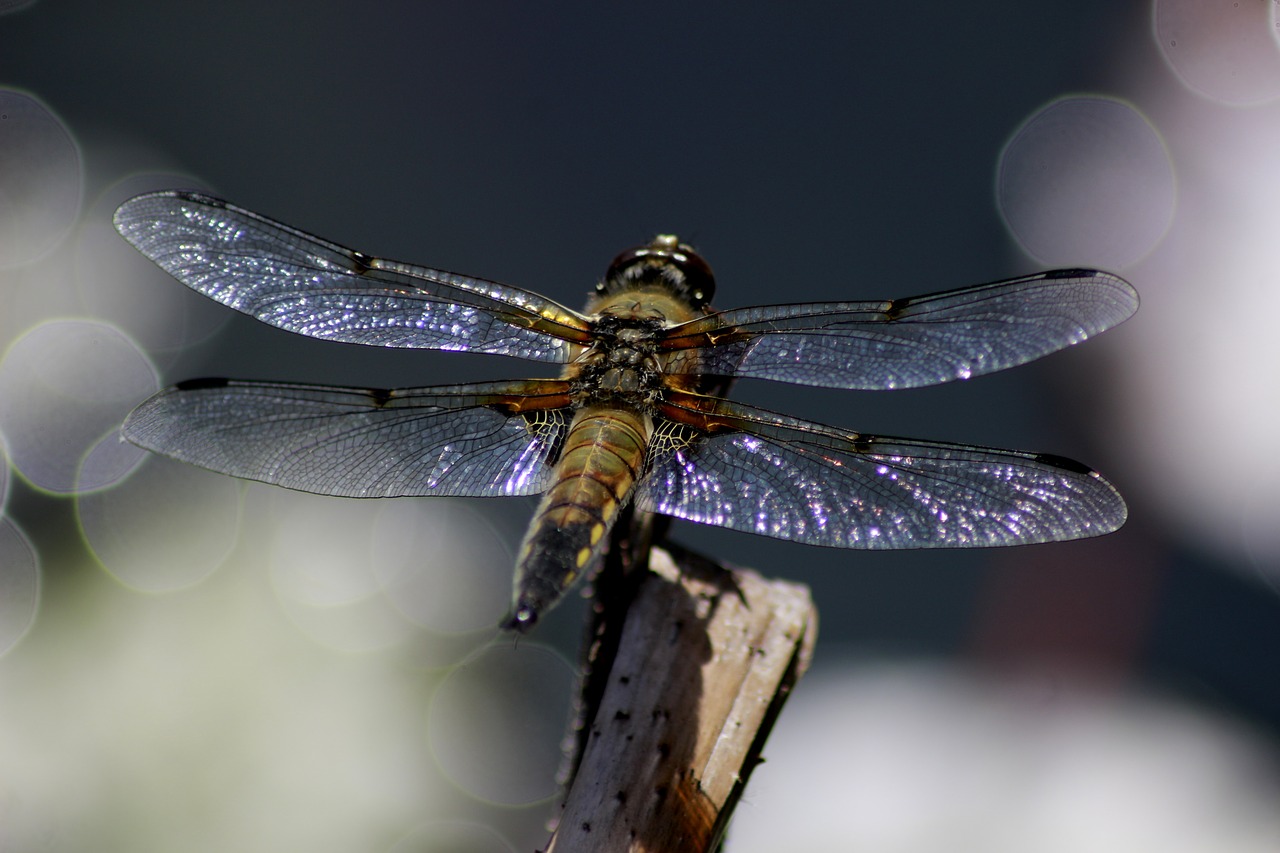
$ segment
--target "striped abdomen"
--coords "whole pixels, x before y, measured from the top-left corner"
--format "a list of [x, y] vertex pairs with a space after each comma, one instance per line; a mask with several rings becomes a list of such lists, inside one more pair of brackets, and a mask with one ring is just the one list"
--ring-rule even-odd
[[578, 411], [572, 423], [561, 455], [555, 485], [545, 493], [524, 540], [516, 568], [516, 590], [514, 608], [504, 627], [525, 631], [532, 626], [540, 613], [550, 608], [582, 574], [589, 569], [605, 548], [614, 522], [631, 493], [642, 466], [652, 426], [648, 416], [624, 409], [590, 406]]

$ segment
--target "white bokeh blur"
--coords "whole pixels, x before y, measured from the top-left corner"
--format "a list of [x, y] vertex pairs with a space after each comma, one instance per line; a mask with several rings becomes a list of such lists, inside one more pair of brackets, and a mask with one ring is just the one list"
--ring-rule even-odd
[[1035, 851], [1039, 853], [1128, 853], [1159, 850], [1163, 853], [1269, 853], [1280, 848], [1280, 757], [1265, 739], [1225, 719], [1162, 699], [1108, 694], [1062, 679], [994, 680], [963, 671], [925, 665], [841, 663], [829, 658], [808, 674], [784, 710], [730, 828], [729, 848], [737, 853], [769, 853], [780, 850], [935, 852], [948, 851]]
[[70, 231], [79, 216], [83, 190], [83, 176], [79, 148], [62, 121], [38, 97], [17, 90], [0, 88], [0, 269], [25, 265], [39, 260], [55, 249]]
[[[507, 806], [528, 804], [554, 797], [558, 791], [556, 776], [562, 757], [560, 747], [567, 726], [574, 682], [574, 668], [555, 651], [533, 642], [524, 641], [487, 647], [451, 672], [436, 689], [428, 721], [428, 738], [438, 766], [453, 783], [479, 799]], [[509, 700], [513, 693], [524, 700], [515, 704]], [[538, 708], [542, 713], [530, 714], [529, 708]]]
[[158, 593], [171, 592], [200, 583], [226, 560], [236, 543], [239, 531], [241, 485], [232, 479], [148, 453], [138, 470], [115, 488], [80, 493], [75, 497], [83, 538], [108, 573], [127, 586], [142, 592]]
[[445, 817], [432, 806], [447, 800], [446, 785], [433, 770], [423, 731], [421, 680], [406, 677], [394, 659], [355, 661], [306, 642], [278, 612], [258, 567], [249, 563], [219, 574], [196, 595], [142, 596], [105, 584], [87, 584], [78, 602], [59, 613], [76, 625], [49, 626], [23, 643], [24, 656], [0, 672], [0, 846], [7, 850], [128, 850], [145, 838], [146, 849], [183, 851], [272, 850], [344, 851], [370, 849], [430, 816]]
[[338, 651], [363, 652], [402, 644], [428, 633], [438, 641], [420, 650], [420, 666], [449, 666], [494, 636], [499, 619], [509, 605], [512, 567], [511, 544], [474, 509], [462, 502], [445, 499], [363, 500], [328, 498], [256, 485], [249, 487], [247, 522], [268, 558], [266, 564], [280, 605], [301, 631], [315, 641]]
[[27, 633], [34, 623], [39, 605], [40, 587], [40, 568], [38, 555], [25, 533], [10, 519], [6, 518], [0, 512], [0, 658], [4, 657]]
[[[70, 130], [34, 97], [0, 92], [0, 423], [4, 451], [0, 479], [0, 849], [134, 849], [211, 850], [456, 850], [452, 842], [497, 851], [527, 848], [541, 838], [571, 692], [571, 668], [561, 657], [531, 642], [485, 654], [511, 596], [512, 531], [500, 532], [473, 505], [449, 500], [360, 501], [323, 498], [239, 481], [146, 453], [120, 439], [118, 425], [131, 408], [159, 388], [159, 370], [214, 334], [234, 313], [186, 289], [125, 243], [110, 224], [116, 204], [148, 189], [201, 186], [192, 177], [158, 170], [118, 179], [83, 208], [79, 148]], [[50, 596], [34, 538], [2, 513], [14, 479], [22, 483], [22, 500], [64, 501], [74, 508], [80, 539], [59, 546], [56, 592]], [[515, 845], [496, 830], [462, 819], [472, 804], [539, 803], [533, 810], [503, 805], [513, 824], [530, 831]], [[518, 718], [459, 712], [473, 696]], [[427, 720], [434, 700], [448, 726]]]
[[400, 613], [415, 624], [439, 634], [459, 634], [490, 629], [499, 622], [510, 605], [512, 574], [515, 558], [511, 545], [475, 507], [464, 501], [453, 500], [417, 501], [383, 502], [374, 526], [373, 566], [380, 588]]
[[117, 429], [128, 411], [159, 388], [157, 374], [148, 357], [126, 336], [109, 324], [91, 320], [48, 320], [37, 325], [17, 339], [0, 358], [0, 429], [5, 435], [11, 464], [35, 487], [59, 494], [105, 487], [119, 481], [145, 457], [142, 451], [122, 442]]
[[[165, 460], [152, 460], [115, 488], [76, 496], [83, 534], [107, 572], [65, 565], [59, 569], [82, 577], [25, 638], [0, 674], [0, 849], [36, 849], [53, 837], [55, 849], [129, 849], [145, 836], [147, 849], [348, 851], [354, 849], [447, 850], [421, 834], [427, 826], [442, 827], [439, 840], [474, 838], [485, 849], [505, 851], [512, 842], [459, 821], [468, 803], [537, 804], [519, 850], [541, 837], [571, 695], [573, 669], [562, 656], [534, 643], [496, 637], [494, 613], [509, 603], [510, 562], [483, 569], [504, 578], [478, 606], [472, 589], [461, 590], [454, 628], [485, 615], [483, 630], [436, 636], [411, 617], [425, 588], [416, 573], [432, 573], [439, 559], [464, 560], [466, 554], [507, 553], [507, 543], [448, 546], [439, 537], [452, 534], [499, 535], [455, 505], [434, 516], [431, 501], [366, 501], [329, 499], [231, 480]], [[0, 520], [0, 557], [26, 556], [25, 569], [0, 575], [0, 654], [30, 628], [38, 594], [35, 551]], [[384, 539], [395, 544], [391, 557], [407, 561], [384, 573]]]
[[423, 823], [401, 838], [389, 849], [386, 853], [517, 853], [517, 849], [491, 827], [474, 822], [451, 820], [440, 820]]
[[1026, 253], [1045, 265], [1062, 267], [1091, 265], [1121, 271], [1149, 253], [1167, 231], [1175, 206], [1174, 173], [1158, 133], [1132, 105], [1110, 98], [1074, 96], [1056, 100], [1029, 117], [1007, 142], [996, 169], [997, 205], [1011, 234]]
[[[1035, 259], [1115, 268], [1135, 283], [1143, 302], [1135, 319], [1089, 346], [1110, 360], [1108, 407], [1100, 411], [1106, 442], [1115, 449], [1109, 468], [1133, 503], [1160, 514], [1162, 526], [1237, 564], [1253, 565], [1274, 579], [1280, 576], [1280, 528], [1275, 523], [1275, 507], [1280, 505], [1280, 456], [1269, 452], [1280, 417], [1280, 338], [1272, 328], [1280, 307], [1280, 279], [1274, 260], [1280, 213], [1280, 101], [1266, 93], [1280, 90], [1280, 43], [1276, 39], [1274, 3], [1186, 2], [1155, 2], [1150, 35], [1167, 61], [1148, 63], [1139, 51], [1125, 72], [1142, 116], [1115, 100], [1107, 112], [1121, 121], [1102, 123], [1075, 98], [1055, 102], [1036, 114], [1009, 143], [1001, 170], [1028, 130], [1051, 114], [1060, 149], [1021, 172], [1044, 190], [1024, 193], [1015, 209], [1001, 202], [1012, 236]], [[1099, 192], [1118, 203], [1097, 205], [1095, 222], [1080, 202]], [[1163, 174], [1170, 163], [1178, 190]], [[1171, 216], [1168, 229], [1154, 227]], [[1063, 199], [1074, 214], [1063, 216]]]
[[1280, 97], [1280, 29], [1276, 28], [1280, 11], [1274, 1], [1246, 2], [1239, 0], [1156, 0], [1152, 4], [1153, 34], [1162, 56], [1171, 71], [1182, 84], [1202, 97], [1227, 105], [1255, 105]]
[[112, 185], [91, 204], [74, 238], [72, 247], [75, 293], [83, 311], [119, 327], [156, 359], [204, 341], [229, 321], [234, 313], [184, 286], [175, 286], [175, 280], [120, 237], [111, 220], [115, 210], [125, 200], [156, 189], [207, 189], [198, 179], [182, 174], [155, 172], [130, 176]]

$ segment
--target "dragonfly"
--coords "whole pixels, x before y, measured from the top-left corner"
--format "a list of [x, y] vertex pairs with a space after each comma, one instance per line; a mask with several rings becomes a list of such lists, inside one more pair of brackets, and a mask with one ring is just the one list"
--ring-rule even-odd
[[716, 278], [705, 258], [675, 236], [665, 235], [618, 254], [580, 312], [538, 294], [489, 280], [381, 258], [343, 247], [206, 194], [163, 190], [132, 198], [119, 207], [113, 221], [124, 238], [179, 281], [207, 297], [285, 331], [323, 340], [386, 347], [496, 354], [562, 365], [560, 377], [393, 389], [374, 389], [218, 378], [183, 381], [144, 401], [123, 423], [124, 438], [146, 449], [214, 471], [312, 493], [348, 497], [542, 495], [517, 557], [512, 608], [502, 627], [525, 633], [600, 561], [624, 508], [814, 545], [858, 549], [1010, 546], [1090, 537], [1114, 531], [1126, 521], [1127, 507], [1117, 490], [1096, 471], [1064, 456], [867, 434], [790, 417], [725, 399], [729, 381], [742, 377], [840, 389], [879, 390], [926, 386], [1005, 370], [1085, 340], [1128, 319], [1138, 308], [1138, 295], [1124, 279], [1096, 269], [1061, 269], [908, 298], [712, 309]]

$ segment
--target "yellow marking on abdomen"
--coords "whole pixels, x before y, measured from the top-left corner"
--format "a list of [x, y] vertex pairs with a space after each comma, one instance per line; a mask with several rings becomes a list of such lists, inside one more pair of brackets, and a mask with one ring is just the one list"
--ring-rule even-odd
[[589, 406], [575, 416], [561, 454], [556, 482], [544, 495], [524, 540], [517, 572], [517, 590], [536, 587], [544, 598], [552, 591], [560, 593], [600, 556], [607, 544], [609, 531], [630, 494], [643, 464], [652, 425], [650, 418], [637, 412]]
[[[645, 417], [636, 413], [607, 409], [585, 409], [575, 418], [561, 455], [557, 481], [545, 496], [538, 518], [546, 516], [560, 525], [596, 521], [606, 526], [611, 524], [631, 490], [642, 465], [651, 427]], [[603, 528], [596, 538], [596, 542], [605, 535]]]

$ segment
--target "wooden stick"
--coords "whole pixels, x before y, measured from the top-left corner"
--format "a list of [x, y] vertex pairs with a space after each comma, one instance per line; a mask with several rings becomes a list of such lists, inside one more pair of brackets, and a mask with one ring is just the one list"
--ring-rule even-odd
[[589, 727], [581, 760], [547, 853], [619, 851], [712, 851], [717, 847], [769, 731], [793, 685], [810, 664], [818, 619], [806, 586], [767, 580], [749, 570], [723, 568], [686, 551], [654, 549], [637, 595], [626, 614], [615, 656]]

